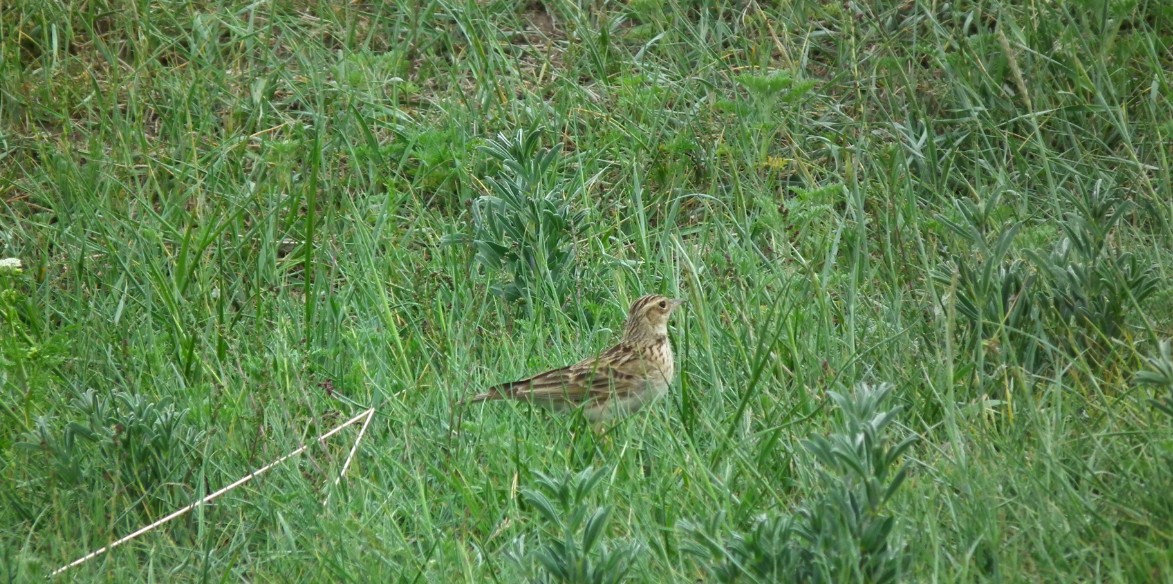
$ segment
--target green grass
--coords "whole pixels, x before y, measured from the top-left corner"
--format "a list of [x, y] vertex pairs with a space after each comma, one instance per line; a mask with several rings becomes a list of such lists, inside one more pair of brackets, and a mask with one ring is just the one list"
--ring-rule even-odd
[[[357, 430], [347, 432], [210, 505], [69, 572], [80, 581], [501, 581], [548, 578], [539, 549], [564, 539], [573, 514], [610, 510], [593, 561], [629, 553], [628, 581], [684, 582], [719, 578], [713, 560], [689, 550], [697, 524], [726, 544], [857, 486], [803, 445], [841, 427], [829, 393], [887, 381], [895, 388], [883, 409], [900, 411], [885, 440], [917, 439], [900, 458], [908, 478], [876, 512], [895, 519], [887, 544], [900, 559], [901, 581], [1167, 581], [1173, 577], [1173, 419], [1150, 406], [1156, 390], [1133, 379], [1173, 331], [1173, 106], [1173, 9], [1160, 0], [716, 3], [699, 1], [314, 3], [28, 2], [0, 8], [0, 258], [20, 258], [24, 273], [0, 278], [0, 580], [31, 581], [250, 472], [371, 406], [378, 412], [344, 481], [331, 487]], [[615, 340], [628, 302], [651, 291], [688, 299], [672, 326], [680, 373], [669, 398], [599, 436], [575, 417], [551, 417], [522, 405], [490, 404], [453, 415], [458, 400], [488, 385], [582, 358]], [[483, 147], [497, 136], [537, 128], [544, 148], [562, 148], [543, 175], [553, 203], [582, 218], [562, 232], [534, 219], [527, 239], [497, 241], [539, 264], [481, 262], [474, 242], [492, 240], [473, 211], [507, 172]], [[550, 516], [537, 497], [591, 467], [603, 474]], [[800, 548], [831, 566], [844, 539]], [[545, 243], [569, 251], [567, 261], [543, 268]], [[516, 297], [495, 293], [518, 280]]]

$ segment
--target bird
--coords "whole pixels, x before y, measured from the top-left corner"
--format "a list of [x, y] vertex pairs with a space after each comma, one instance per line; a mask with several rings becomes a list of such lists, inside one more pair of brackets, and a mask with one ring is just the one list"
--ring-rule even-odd
[[498, 385], [468, 399], [467, 403], [510, 399], [529, 402], [556, 411], [580, 409], [590, 422], [597, 423], [634, 413], [666, 393], [675, 373], [674, 355], [668, 336], [667, 326], [670, 315], [685, 301], [652, 294], [637, 298], [628, 311], [623, 335], [619, 343], [598, 355], [566, 367], [550, 370], [527, 378]]

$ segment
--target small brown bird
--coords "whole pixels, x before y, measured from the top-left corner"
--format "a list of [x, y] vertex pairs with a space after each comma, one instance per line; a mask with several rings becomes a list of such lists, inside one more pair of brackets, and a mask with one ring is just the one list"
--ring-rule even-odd
[[552, 370], [522, 380], [501, 384], [471, 398], [470, 402], [509, 399], [530, 401], [537, 405], [560, 411], [581, 408], [587, 419], [596, 422], [635, 412], [648, 403], [665, 394], [674, 375], [674, 355], [667, 334], [667, 323], [672, 312], [684, 302], [657, 295], [647, 295], [637, 299], [629, 309], [622, 341], [597, 357], [589, 358], [570, 366]]

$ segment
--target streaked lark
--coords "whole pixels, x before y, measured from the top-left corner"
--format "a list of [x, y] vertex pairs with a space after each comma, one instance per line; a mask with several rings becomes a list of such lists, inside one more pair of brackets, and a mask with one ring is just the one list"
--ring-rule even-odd
[[667, 324], [672, 312], [685, 301], [648, 294], [635, 301], [629, 310], [622, 341], [596, 357], [589, 358], [567, 367], [547, 371], [528, 378], [499, 385], [471, 398], [470, 402], [509, 399], [528, 401], [540, 406], [559, 411], [581, 408], [588, 421], [597, 422], [634, 412], [666, 393], [675, 371], [673, 351], [667, 333]]

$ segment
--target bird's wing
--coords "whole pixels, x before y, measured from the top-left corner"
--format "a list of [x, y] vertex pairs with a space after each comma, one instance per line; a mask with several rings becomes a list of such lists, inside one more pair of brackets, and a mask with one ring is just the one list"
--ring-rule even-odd
[[638, 385], [642, 381], [638, 371], [632, 371], [629, 363], [614, 358], [620, 347], [616, 347], [595, 358], [590, 358], [570, 366], [544, 372], [529, 378], [498, 385], [472, 398], [472, 402], [500, 399], [512, 399], [527, 400], [550, 406], [566, 405], [575, 406], [594, 401], [604, 401], [610, 397], [615, 389], [622, 392]]

